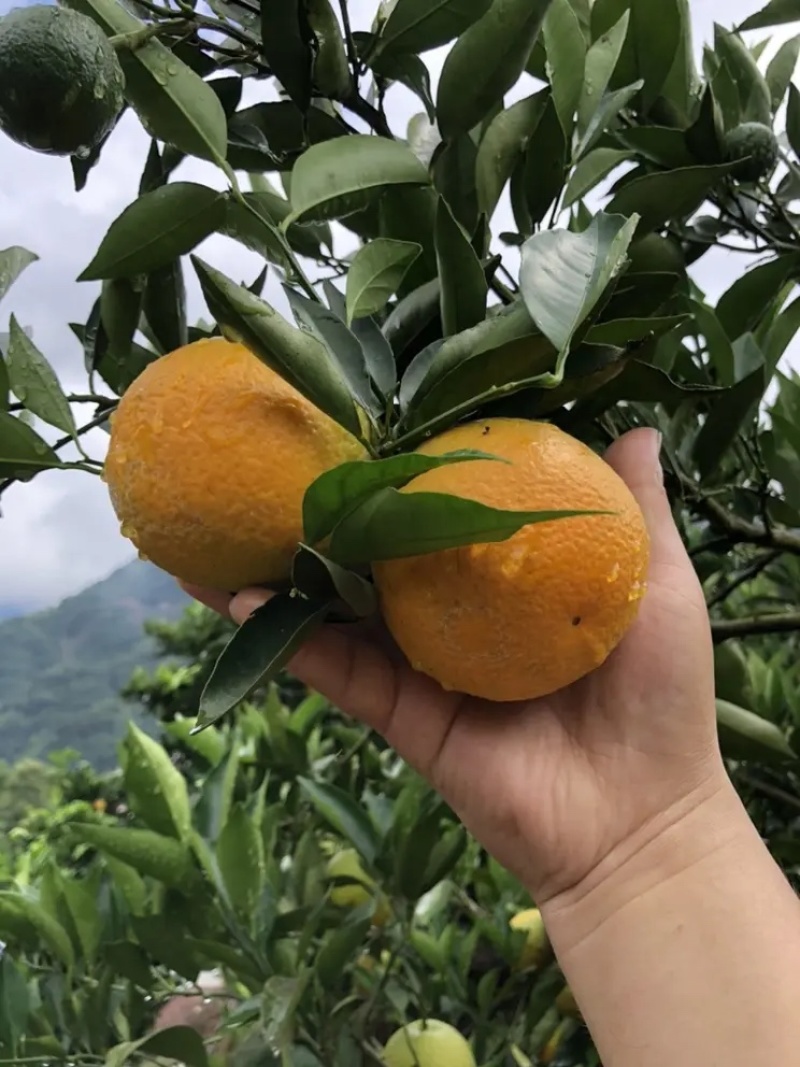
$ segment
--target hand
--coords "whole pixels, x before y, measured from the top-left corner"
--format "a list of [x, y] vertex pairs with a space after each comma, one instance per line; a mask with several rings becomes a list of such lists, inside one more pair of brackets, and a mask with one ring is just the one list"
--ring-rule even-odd
[[[702, 591], [672, 518], [659, 463], [659, 437], [654, 431], [636, 430], [614, 444], [605, 457], [633, 491], [643, 511], [653, 546], [648, 588], [637, 622], [603, 667], [568, 689], [546, 698], [516, 705], [496, 704], [443, 691], [436, 683], [411, 669], [383, 634], [356, 627], [327, 627], [316, 634], [290, 664], [290, 672], [347, 713], [376, 730], [437, 789], [480, 842], [522, 881], [540, 907], [624, 862], [625, 855], [719, 791], [726, 779], [717, 744], [711, 634]], [[186, 592], [240, 623], [271, 596], [266, 590], [248, 590], [233, 598], [189, 586]]]

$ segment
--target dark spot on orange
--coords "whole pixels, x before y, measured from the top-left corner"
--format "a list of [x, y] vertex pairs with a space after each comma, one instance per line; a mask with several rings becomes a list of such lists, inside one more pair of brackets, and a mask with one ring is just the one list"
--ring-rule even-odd
[[579, 626], [582, 622], [582, 618], [579, 616], [575, 616], [572, 621], [572, 625], [575, 627]]

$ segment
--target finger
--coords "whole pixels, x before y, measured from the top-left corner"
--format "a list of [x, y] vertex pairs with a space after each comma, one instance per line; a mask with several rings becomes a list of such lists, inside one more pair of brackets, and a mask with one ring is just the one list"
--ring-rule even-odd
[[661, 436], [657, 431], [649, 429], [637, 429], [623, 436], [608, 449], [604, 458], [627, 484], [641, 508], [650, 538], [653, 565], [664, 564], [691, 568], [689, 560], [674, 521], [668, 497], [665, 489], [660, 457]]
[[214, 590], [177, 580], [179, 587], [190, 597], [226, 618], [230, 617], [229, 610], [232, 599], [231, 595], [218, 590]]
[[[379, 645], [361, 637], [357, 627], [324, 626], [313, 635], [287, 665], [289, 672], [309, 687], [325, 696], [334, 706], [381, 734], [400, 756], [424, 775], [437, 760], [462, 698], [459, 694], [447, 694], [431, 679], [413, 670], [404, 660], [399, 663]], [[241, 624], [274, 595], [266, 590], [250, 589], [235, 597], [230, 606], [231, 617]]]

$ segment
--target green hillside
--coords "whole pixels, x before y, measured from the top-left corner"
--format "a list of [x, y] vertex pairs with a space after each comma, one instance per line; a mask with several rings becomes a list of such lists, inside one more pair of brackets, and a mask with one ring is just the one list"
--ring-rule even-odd
[[153, 664], [155, 657], [154, 643], [143, 632], [143, 623], [150, 618], [175, 619], [189, 602], [172, 579], [149, 564], [135, 561], [96, 585], [44, 612], [0, 622], [0, 735], [3, 739], [2, 758], [9, 762], [23, 755], [43, 756], [56, 749], [73, 747], [100, 768], [115, 763], [115, 745], [135, 708], [117, 696], [136, 666]]

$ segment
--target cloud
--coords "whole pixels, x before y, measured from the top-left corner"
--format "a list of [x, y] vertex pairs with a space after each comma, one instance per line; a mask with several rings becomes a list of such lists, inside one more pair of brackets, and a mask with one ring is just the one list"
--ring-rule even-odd
[[[74, 281], [91, 257], [109, 223], [135, 198], [149, 140], [134, 115], [124, 116], [82, 193], [74, 193], [69, 160], [36, 155], [0, 137], [0, 230], [3, 246], [21, 244], [35, 251], [41, 258], [21, 277], [0, 310], [0, 332], [6, 329], [11, 310], [23, 324], [33, 327], [35, 340], [56, 368], [67, 390], [84, 391], [86, 384], [82, 352], [67, 323], [85, 320], [98, 291], [98, 286]], [[96, 478], [76, 472], [50, 472], [3, 495], [0, 525], [0, 611], [12, 604], [32, 608], [51, 604], [100, 578], [131, 557], [131, 548], [120, 534], [103, 484]], [[204, 243], [199, 253], [236, 280], [253, 279], [262, 265], [257, 257], [227, 238], [216, 236]], [[710, 38], [715, 18], [729, 27], [760, 6], [750, 0], [692, 0], [697, 47]], [[741, 261], [726, 252], [715, 252], [705, 258], [696, 278], [714, 300], [741, 271]], [[419, 101], [404, 89], [394, 89], [388, 102], [393, 129], [403, 133], [410, 118], [420, 110]], [[175, 177], [222, 187], [223, 177], [213, 166], [187, 160]], [[354, 28], [368, 30], [377, 6], [376, 0], [350, 0]], [[190, 320], [206, 314], [195, 275], [187, 269]], [[425, 56], [436, 84], [446, 50], [440, 49]], [[271, 276], [266, 297], [282, 310], [286, 305], [276, 278]], [[108, 441], [100, 430], [88, 438], [90, 451], [100, 459]], [[495, 219], [495, 231], [510, 227], [507, 199]], [[263, 97], [269, 88], [262, 84], [248, 87], [248, 100]], [[10, 0], [0, 0], [0, 13], [17, 4]]]

